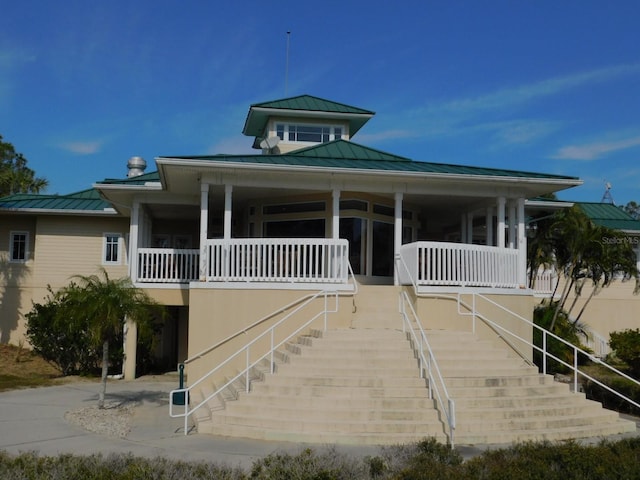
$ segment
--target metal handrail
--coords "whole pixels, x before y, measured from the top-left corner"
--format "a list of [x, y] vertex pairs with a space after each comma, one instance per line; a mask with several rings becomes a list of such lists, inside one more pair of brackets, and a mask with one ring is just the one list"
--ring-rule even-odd
[[[433, 400], [433, 395], [435, 390], [436, 402], [440, 407], [440, 411], [445, 415], [449, 429], [449, 440], [451, 448], [454, 448], [454, 435], [456, 426], [455, 407], [455, 403], [449, 394], [433, 351], [417, 314], [406, 292], [402, 291], [400, 294], [400, 311], [403, 321], [403, 332], [406, 333], [406, 327], [408, 329], [419, 357], [419, 367], [421, 376], [423, 379], [426, 371], [428, 375], [429, 398]], [[418, 336], [407, 313], [406, 306], [408, 303], [413, 319], [419, 330], [420, 335]], [[443, 397], [447, 399], [446, 407]], [[425, 346], [427, 355], [425, 357]]]
[[233, 339], [243, 334], [277, 315], [278, 315], [309, 298], [316, 296], [317, 294], [309, 294], [299, 298], [280, 308], [262, 317], [258, 320], [244, 328], [226, 337], [218, 342], [191, 356], [182, 363], [186, 365], [218, 348]]
[[[543, 354], [543, 374], [547, 373], [547, 357], [552, 359], [573, 371], [573, 392], [578, 393], [578, 375], [582, 376], [636, 407], [640, 409], [640, 404], [596, 379], [578, 368], [578, 355], [582, 355], [612, 372], [634, 383], [640, 388], [640, 382], [622, 372], [586, 351], [576, 346], [529, 320], [523, 317], [481, 294], [475, 293], [470, 293], [473, 297], [472, 307], [462, 301], [461, 295], [458, 295], [458, 304], [463, 306], [472, 312], [474, 319], [478, 318], [490, 326]], [[490, 320], [477, 311], [477, 305], [475, 301], [475, 297], [481, 298], [496, 307], [513, 316], [527, 325], [539, 330], [542, 334], [542, 347], [538, 347], [530, 340], [525, 339]], [[573, 364], [568, 363], [547, 351], [548, 337], [553, 338], [573, 350]], [[526, 360], [528, 359], [522, 352], [514, 348], [516, 353]]]
[[[270, 372], [274, 373], [275, 360], [274, 355], [276, 350], [320, 317], [324, 315], [324, 330], [327, 330], [327, 314], [338, 312], [338, 293], [334, 291], [321, 290], [309, 298], [267, 330], [255, 338], [188, 387], [176, 389], [170, 392], [170, 417], [175, 418], [184, 417], [184, 434], [188, 435], [188, 417], [241, 377], [246, 376], [245, 384], [247, 393], [250, 389], [250, 370], [264, 359], [270, 356]], [[198, 385], [243, 353], [246, 357], [246, 367], [239, 373], [192, 408], [189, 408], [189, 393]], [[280, 342], [275, 343], [274, 336], [275, 329], [320, 296], [324, 297], [324, 308]], [[270, 350], [254, 361], [250, 362], [250, 352], [251, 346], [266, 336], [270, 335]], [[180, 413], [174, 412], [174, 404], [173, 399], [177, 393], [179, 398], [184, 398], [184, 411]], [[333, 310], [328, 310], [328, 295], [335, 295], [335, 306]]]

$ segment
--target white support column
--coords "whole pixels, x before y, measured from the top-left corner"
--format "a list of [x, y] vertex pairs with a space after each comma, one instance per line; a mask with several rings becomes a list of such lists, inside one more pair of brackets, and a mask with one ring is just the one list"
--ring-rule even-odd
[[394, 225], [394, 257], [393, 261], [394, 265], [394, 285], [399, 285], [398, 270], [397, 272], [396, 259], [400, 254], [402, 243], [403, 217], [403, 210], [402, 206], [403, 200], [403, 193], [397, 192], [395, 195], [395, 207], [394, 214], [395, 218]]
[[523, 287], [527, 287], [527, 246], [525, 208], [525, 198], [520, 197], [517, 201], [518, 231], [518, 248], [519, 270], [519, 284]]
[[225, 195], [224, 218], [224, 239], [227, 240], [231, 238], [232, 216], [232, 196], [233, 186], [226, 183], [225, 188]]
[[508, 224], [508, 247], [512, 249], [517, 248], [516, 231], [516, 226], [520, 216], [516, 214], [517, 201], [509, 201]]
[[473, 223], [474, 217], [473, 212], [469, 212], [467, 215], [467, 226], [466, 230], [467, 232], [467, 236], [466, 243], [471, 244], [473, 244]]
[[199, 273], [200, 281], [205, 281], [206, 279], [207, 252], [206, 245], [206, 241], [208, 237], [208, 204], [209, 184], [201, 184], [201, 190], [200, 207], [201, 211], [200, 216], [200, 271]]
[[461, 214], [460, 222], [461, 226], [460, 242], [462, 243], [466, 243], [467, 235], [467, 223], [466, 219], [467, 215], [465, 214]]
[[493, 246], [494, 239], [493, 232], [493, 207], [487, 207], [486, 212], [485, 227], [486, 225], [486, 246]]
[[501, 248], [505, 248], [505, 207], [506, 201], [504, 197], [498, 197], [497, 208], [497, 230], [496, 234], [497, 242], [497, 246]]
[[340, 204], [340, 190], [334, 189], [332, 192], [332, 239], [339, 239], [339, 226]]
[[134, 284], [138, 279], [138, 256], [139, 234], [140, 212], [140, 201], [134, 200], [130, 218], [129, 247], [128, 257], [129, 259], [129, 277]]

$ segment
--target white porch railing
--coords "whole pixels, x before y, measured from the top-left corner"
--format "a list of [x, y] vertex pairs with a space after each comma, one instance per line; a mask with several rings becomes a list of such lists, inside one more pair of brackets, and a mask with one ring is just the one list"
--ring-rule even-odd
[[149, 248], [139, 248], [137, 255], [137, 273], [135, 281], [139, 282], [160, 283], [185, 283], [197, 280], [199, 275], [199, 265], [200, 251], [196, 249]]
[[544, 296], [549, 296], [553, 293], [555, 288], [558, 281], [558, 277], [557, 273], [553, 270], [546, 269], [544, 270], [539, 270], [536, 275], [533, 279], [533, 285], [529, 286], [533, 289], [535, 295]]
[[480, 245], [442, 242], [417, 242], [401, 246], [400, 254], [403, 262], [408, 268], [399, 270], [399, 278], [401, 283], [405, 285], [411, 285], [413, 279], [417, 287], [426, 286], [472, 286], [502, 288], [518, 288], [518, 250]]
[[240, 281], [245, 282], [284, 282], [307, 283], [347, 283], [349, 274], [348, 257], [348, 241], [343, 239], [248, 238], [246, 239], [223, 239], [207, 240], [205, 246], [206, 257], [205, 274], [207, 281], [218, 282]]

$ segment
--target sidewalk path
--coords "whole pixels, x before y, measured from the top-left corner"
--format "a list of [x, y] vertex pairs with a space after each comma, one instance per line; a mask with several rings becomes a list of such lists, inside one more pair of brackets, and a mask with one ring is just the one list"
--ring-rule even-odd
[[[160, 457], [186, 461], [205, 461], [248, 469], [254, 461], [276, 451], [296, 453], [303, 447], [299, 444], [213, 436], [194, 433], [184, 436], [182, 418], [170, 418], [168, 406], [169, 392], [177, 387], [176, 382], [153, 378], [145, 378], [130, 382], [110, 380], [107, 386], [106, 402], [135, 402], [130, 430], [126, 437], [122, 438], [91, 432], [64, 419], [66, 412], [97, 405], [99, 383], [83, 382], [51, 387], [18, 390], [0, 393], [0, 449], [12, 454], [31, 452], [52, 456], [64, 453], [80, 455], [119, 453], [125, 453], [150, 458]], [[379, 454], [379, 447], [340, 446], [339, 450], [345, 453], [364, 456]]]
[[[0, 393], [0, 449], [12, 454], [32, 451], [44, 455], [54, 456], [63, 453], [80, 455], [121, 453], [150, 458], [160, 457], [186, 461], [204, 461], [249, 469], [254, 461], [275, 452], [287, 452], [295, 454], [305, 447], [310, 447], [320, 450], [328, 446], [221, 437], [191, 433], [185, 437], [183, 430], [183, 418], [169, 418], [168, 402], [169, 392], [177, 386], [175, 381], [167, 381], [167, 377], [146, 377], [134, 381], [110, 380], [107, 386], [106, 404], [134, 402], [129, 433], [123, 438], [92, 432], [70, 422], [64, 417], [67, 412], [97, 405], [98, 393], [101, 385], [97, 382], [82, 382], [50, 387], [18, 390]], [[338, 452], [361, 457], [378, 455], [381, 448], [370, 446], [337, 446]], [[472, 457], [487, 449], [487, 446], [457, 446], [464, 458]], [[628, 435], [611, 437], [610, 440], [638, 435], [637, 431]], [[599, 442], [600, 438], [585, 439], [584, 443]]]

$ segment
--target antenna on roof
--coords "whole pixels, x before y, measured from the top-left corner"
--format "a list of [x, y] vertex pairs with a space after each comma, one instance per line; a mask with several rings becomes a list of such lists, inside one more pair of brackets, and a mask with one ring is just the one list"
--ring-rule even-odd
[[290, 36], [291, 32], [287, 30], [286, 55], [285, 76], [285, 98], [288, 94], [288, 80], [289, 60], [289, 54]]
[[613, 205], [615, 205], [614, 199], [613, 198], [611, 194], [611, 185], [609, 182], [605, 181], [605, 191], [601, 200], [601, 203], [609, 203]]

